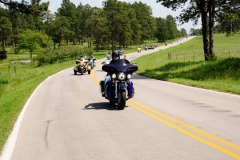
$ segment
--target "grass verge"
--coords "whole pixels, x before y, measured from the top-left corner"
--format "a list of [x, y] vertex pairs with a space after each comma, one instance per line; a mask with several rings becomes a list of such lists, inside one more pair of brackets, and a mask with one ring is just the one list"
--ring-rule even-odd
[[217, 60], [213, 61], [204, 61], [202, 41], [202, 37], [197, 37], [187, 42], [175, 47], [160, 51], [135, 59], [134, 61], [137, 62], [139, 69], [137, 72], [137, 74], [151, 78], [192, 86], [226, 92], [232, 93], [240, 95], [240, 47], [238, 43], [240, 39], [240, 36], [238, 35], [231, 37], [226, 38], [224, 34], [216, 34], [215, 37], [215, 55], [217, 56]]

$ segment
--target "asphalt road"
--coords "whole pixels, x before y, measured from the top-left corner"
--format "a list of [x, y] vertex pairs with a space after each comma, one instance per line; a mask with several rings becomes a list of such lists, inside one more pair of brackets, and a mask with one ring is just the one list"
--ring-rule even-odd
[[[74, 75], [72, 67], [56, 74], [45, 80], [36, 90], [30, 98], [23, 110], [10, 137], [2, 155], [2, 160], [8, 159], [15, 160], [223, 160], [240, 159], [240, 96], [202, 89], [156, 80], [134, 75], [132, 81], [133, 81], [136, 93], [133, 99], [127, 101], [127, 106], [123, 111], [109, 105], [108, 101], [101, 96], [100, 91], [99, 81], [105, 78], [106, 73], [102, 71], [100, 63], [104, 60], [98, 60], [97, 65], [90, 75], [86, 74], [82, 75]], [[160, 49], [166, 49], [165, 45], [152, 50], [129, 54], [126, 56], [130, 60], [142, 55], [150, 53]], [[174, 42], [172, 46], [182, 43], [190, 38], [178, 42]]]

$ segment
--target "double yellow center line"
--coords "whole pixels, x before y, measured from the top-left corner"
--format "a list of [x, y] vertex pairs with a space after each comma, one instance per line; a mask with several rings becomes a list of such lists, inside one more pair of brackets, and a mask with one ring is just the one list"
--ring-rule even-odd
[[[239, 155], [240, 150], [240, 146], [237, 145], [218, 137], [214, 135], [208, 133], [200, 129], [190, 125], [178, 119], [176, 119], [168, 115], [161, 112], [141, 103], [134, 100], [135, 99], [131, 99], [127, 101], [127, 105], [130, 106], [135, 109], [152, 118], [176, 130], [203, 143], [235, 159], [236, 159], [240, 160], [240, 153]], [[97, 66], [91, 71], [93, 72], [90, 76], [90, 77], [94, 83], [99, 85], [99, 81], [101, 81], [94, 75], [95, 69], [99, 67]]]

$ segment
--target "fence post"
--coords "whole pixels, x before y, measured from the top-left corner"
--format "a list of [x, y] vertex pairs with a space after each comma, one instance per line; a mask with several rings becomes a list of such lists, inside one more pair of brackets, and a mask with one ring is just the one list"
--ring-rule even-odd
[[16, 75], [16, 66], [14, 64], [14, 71]]
[[171, 52], [169, 52], [168, 55], [168, 59], [171, 60]]

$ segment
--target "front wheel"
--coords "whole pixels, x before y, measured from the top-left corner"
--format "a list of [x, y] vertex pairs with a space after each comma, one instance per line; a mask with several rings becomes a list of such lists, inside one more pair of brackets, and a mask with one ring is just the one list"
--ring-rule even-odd
[[124, 110], [124, 109], [126, 105], [126, 92], [120, 92], [119, 97], [119, 108], [120, 110]]

